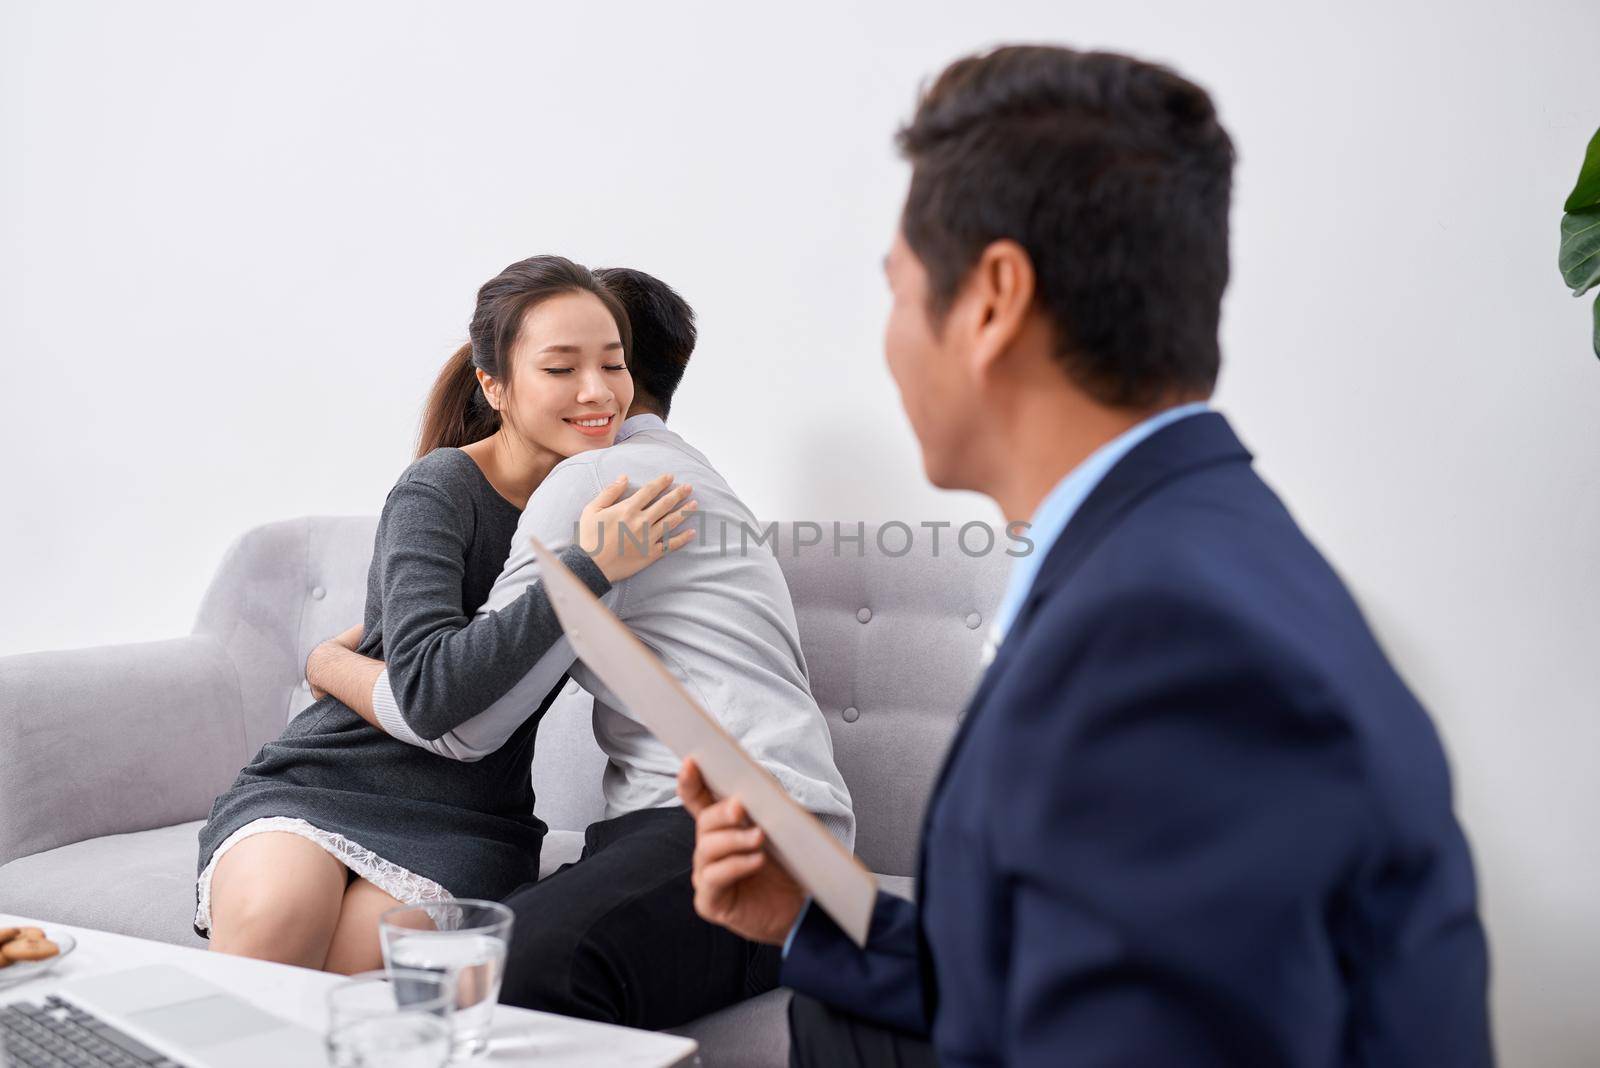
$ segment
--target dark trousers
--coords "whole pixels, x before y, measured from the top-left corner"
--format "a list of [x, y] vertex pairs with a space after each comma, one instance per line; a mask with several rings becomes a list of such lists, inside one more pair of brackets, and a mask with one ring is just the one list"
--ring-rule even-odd
[[790, 1003], [791, 1068], [934, 1068], [938, 1065], [929, 1041], [866, 1021], [797, 992]]
[[694, 822], [681, 807], [638, 811], [588, 827], [582, 856], [540, 882], [524, 885], [504, 900], [516, 914], [500, 1001], [510, 1005], [646, 1029], [671, 1028], [775, 987], [780, 960], [778, 948], [749, 942], [698, 917], [692, 905], [691, 862], [695, 839]]

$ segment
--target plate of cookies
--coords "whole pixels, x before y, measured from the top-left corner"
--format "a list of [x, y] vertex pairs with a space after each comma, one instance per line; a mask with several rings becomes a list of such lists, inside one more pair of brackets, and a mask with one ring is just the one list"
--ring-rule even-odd
[[44, 974], [52, 969], [75, 948], [75, 940], [63, 931], [50, 936], [38, 927], [0, 927], [0, 986], [5, 986]]

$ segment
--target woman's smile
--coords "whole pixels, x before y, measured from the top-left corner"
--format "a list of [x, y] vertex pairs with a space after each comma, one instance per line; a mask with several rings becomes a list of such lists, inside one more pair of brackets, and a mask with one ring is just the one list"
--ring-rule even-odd
[[614, 414], [609, 414], [602, 416], [592, 416], [569, 418], [563, 420], [580, 433], [590, 437], [605, 437], [610, 433], [614, 419]]

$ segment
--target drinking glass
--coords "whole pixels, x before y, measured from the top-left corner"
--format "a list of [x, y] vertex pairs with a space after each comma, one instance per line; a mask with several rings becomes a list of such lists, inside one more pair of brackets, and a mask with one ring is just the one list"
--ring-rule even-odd
[[327, 991], [328, 1023], [326, 1042], [329, 1064], [337, 1068], [442, 1068], [449, 1063], [453, 1052], [454, 985], [450, 976], [439, 972], [398, 968], [357, 974]]
[[513, 919], [511, 909], [490, 900], [455, 899], [391, 909], [380, 916], [380, 937], [386, 966], [447, 974], [453, 981], [455, 1008], [453, 1019], [456, 1057], [465, 1060], [486, 1051], [493, 1010], [498, 998]]

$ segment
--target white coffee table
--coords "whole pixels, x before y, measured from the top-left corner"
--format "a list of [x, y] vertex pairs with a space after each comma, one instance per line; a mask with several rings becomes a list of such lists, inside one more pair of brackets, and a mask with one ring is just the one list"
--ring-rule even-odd
[[[341, 976], [2, 913], [0, 927], [37, 926], [49, 933], [63, 930], [77, 940], [77, 948], [48, 975], [0, 987], [0, 1005], [20, 1000], [39, 1002], [52, 993], [62, 979], [102, 974], [146, 964], [174, 964], [229, 991], [259, 1007], [321, 1033], [325, 1022], [324, 997], [327, 989], [341, 981]], [[489, 1053], [470, 1063], [495, 1068], [524, 1065], [534, 1068], [587, 1068], [599, 1064], [624, 1068], [665, 1068], [694, 1062], [698, 1046], [692, 1039], [586, 1021], [501, 1005], [496, 1008]]]

